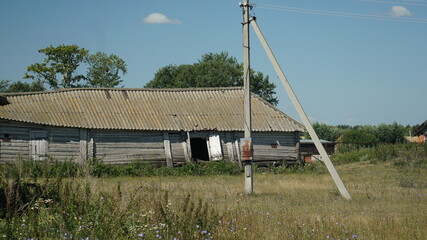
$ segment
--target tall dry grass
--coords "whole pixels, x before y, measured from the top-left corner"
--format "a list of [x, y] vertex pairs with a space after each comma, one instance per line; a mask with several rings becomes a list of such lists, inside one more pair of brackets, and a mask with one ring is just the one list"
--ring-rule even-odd
[[56, 199], [42, 198], [38, 199], [23, 212], [8, 220], [4, 219], [0, 221], [0, 238], [5, 239], [184, 239], [427, 239], [427, 167], [423, 162], [427, 154], [404, 151], [392, 161], [358, 161], [340, 165], [336, 167], [353, 199], [345, 201], [339, 194], [330, 176], [324, 171], [276, 174], [257, 172], [254, 177], [254, 195], [244, 195], [244, 178], [239, 175], [135, 177], [98, 178], [90, 176], [64, 179]]
[[[280, 175], [264, 174], [255, 174], [255, 194], [250, 196], [243, 194], [244, 185], [243, 178], [238, 176], [187, 177], [182, 178], [112, 179], [98, 183], [98, 187], [104, 191], [115, 192], [111, 187], [118, 181], [122, 182], [122, 188], [130, 192], [137, 186], [145, 188], [153, 188], [161, 192], [168, 192], [170, 202], [173, 210], [189, 193], [194, 199], [201, 199], [219, 214], [220, 223], [216, 226], [211, 234], [214, 239], [358, 239], [426, 239], [427, 212], [427, 171], [423, 169], [412, 170], [397, 168], [391, 163], [372, 164], [365, 162], [340, 166], [338, 169], [353, 198], [349, 201], [343, 199], [338, 193], [329, 175], [295, 174]], [[402, 181], [410, 181], [414, 183], [410, 186], [402, 185]]]

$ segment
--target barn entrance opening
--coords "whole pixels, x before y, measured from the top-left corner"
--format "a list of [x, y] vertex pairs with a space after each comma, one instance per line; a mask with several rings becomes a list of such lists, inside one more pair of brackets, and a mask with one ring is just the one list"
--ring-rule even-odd
[[192, 159], [195, 161], [209, 161], [209, 155], [208, 151], [206, 138], [190, 138], [190, 140]]

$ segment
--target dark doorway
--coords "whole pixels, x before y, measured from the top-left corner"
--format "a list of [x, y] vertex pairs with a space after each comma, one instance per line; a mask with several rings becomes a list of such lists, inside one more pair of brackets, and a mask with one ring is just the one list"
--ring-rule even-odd
[[191, 147], [191, 151], [193, 160], [196, 160], [209, 161], [209, 156], [207, 147], [207, 143], [205, 138], [191, 138], [190, 141]]

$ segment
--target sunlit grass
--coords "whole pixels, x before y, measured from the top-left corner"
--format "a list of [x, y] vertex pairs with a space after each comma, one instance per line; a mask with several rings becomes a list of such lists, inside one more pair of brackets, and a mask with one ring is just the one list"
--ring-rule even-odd
[[[282, 174], [256, 172], [254, 178], [254, 195], [244, 195], [244, 175], [170, 176], [98, 178], [90, 176], [64, 179], [60, 192], [61, 198], [46, 203], [47, 199], [42, 199], [22, 213], [15, 216], [10, 220], [3, 219], [0, 223], [0, 239], [38, 239], [42, 238], [63, 239], [155, 239], [348, 239], [427, 239], [427, 168], [421, 161], [426, 155], [403, 151], [392, 161], [374, 160], [357, 161], [337, 166], [337, 170], [351, 195], [352, 200], [346, 200], [340, 196], [331, 178], [326, 171], [306, 172], [290, 172]], [[414, 158], [422, 165], [410, 164]]]

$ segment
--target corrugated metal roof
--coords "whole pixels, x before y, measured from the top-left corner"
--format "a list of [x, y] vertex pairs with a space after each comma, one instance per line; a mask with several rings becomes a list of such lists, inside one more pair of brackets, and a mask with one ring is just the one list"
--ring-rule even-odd
[[[121, 88], [117, 89], [89, 88], [82, 89], [66, 89], [44, 92], [3, 94], [10, 103], [0, 107], [0, 119], [54, 126], [96, 129], [147, 130], [189, 131], [211, 130], [226, 131], [243, 131], [243, 88], [205, 88], [183, 89], [131, 89]], [[252, 101], [252, 123], [253, 131], [275, 131], [284, 132], [303, 131], [304, 127], [299, 123], [262, 99], [253, 94]]]

